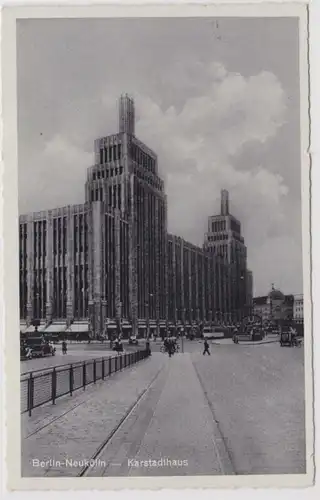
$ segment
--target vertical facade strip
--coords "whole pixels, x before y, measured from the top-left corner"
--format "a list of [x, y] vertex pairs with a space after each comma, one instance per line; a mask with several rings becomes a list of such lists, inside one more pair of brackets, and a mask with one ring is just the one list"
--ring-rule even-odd
[[47, 215], [46, 234], [46, 257], [45, 261], [46, 271], [46, 319], [47, 323], [52, 322], [53, 304], [53, 222], [52, 213], [50, 210]]
[[32, 216], [29, 216], [27, 222], [27, 324], [30, 325], [33, 318], [34, 298], [34, 275], [35, 271], [34, 266], [34, 251], [35, 253], [34, 244], [34, 224]]
[[68, 236], [67, 243], [67, 275], [66, 279], [67, 285], [67, 296], [66, 307], [67, 323], [71, 323], [73, 319], [74, 315], [74, 280], [75, 278], [74, 273], [75, 269], [74, 260], [74, 241], [75, 227], [74, 212], [72, 208], [68, 206], [67, 217], [67, 232]]
[[119, 324], [121, 323], [122, 319], [122, 306], [120, 290], [121, 290], [121, 273], [120, 266], [121, 260], [120, 237], [120, 210], [115, 210], [114, 220], [115, 234], [115, 300], [116, 318]]

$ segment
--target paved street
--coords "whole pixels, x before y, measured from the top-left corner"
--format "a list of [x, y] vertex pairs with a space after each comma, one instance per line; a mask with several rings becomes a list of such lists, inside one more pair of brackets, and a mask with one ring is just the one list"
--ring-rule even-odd
[[[166, 354], [153, 353], [152, 357], [101, 382], [85, 394], [81, 391], [73, 396], [59, 401], [53, 406], [35, 409], [32, 416], [22, 415], [22, 475], [27, 476], [76, 476], [80, 474], [92, 476], [145, 475], [252, 474], [303, 473], [305, 468], [304, 433], [304, 386], [303, 349], [283, 348], [274, 343], [257, 346], [215, 345], [211, 347], [211, 356], [202, 356], [202, 345], [196, 342], [185, 342], [185, 354], [174, 355], [170, 360]], [[96, 457], [96, 462], [86, 469], [83, 463], [66, 463], [66, 459], [77, 461]], [[33, 459], [49, 461], [42, 467], [36, 467]]]

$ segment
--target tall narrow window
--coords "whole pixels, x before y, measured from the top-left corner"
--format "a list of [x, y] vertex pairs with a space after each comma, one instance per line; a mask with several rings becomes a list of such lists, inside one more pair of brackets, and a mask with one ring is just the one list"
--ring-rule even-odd
[[108, 203], [109, 207], [112, 207], [112, 186], [109, 186], [108, 191]]

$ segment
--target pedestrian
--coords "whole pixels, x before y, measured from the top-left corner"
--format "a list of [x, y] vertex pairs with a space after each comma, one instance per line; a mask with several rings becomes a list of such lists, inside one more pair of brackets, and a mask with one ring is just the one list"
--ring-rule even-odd
[[151, 352], [150, 343], [149, 339], [147, 339], [146, 344], [146, 348], [147, 356], [151, 356]]
[[67, 345], [65, 341], [63, 341], [62, 344], [62, 351], [63, 355], [66, 354], [67, 354]]
[[205, 338], [204, 345], [204, 349], [203, 354], [204, 356], [207, 352], [208, 355], [210, 355], [209, 346], [208, 340], [206, 339]]
[[168, 352], [170, 358], [174, 353], [175, 351], [175, 347], [173, 342], [172, 339], [169, 339], [168, 344]]

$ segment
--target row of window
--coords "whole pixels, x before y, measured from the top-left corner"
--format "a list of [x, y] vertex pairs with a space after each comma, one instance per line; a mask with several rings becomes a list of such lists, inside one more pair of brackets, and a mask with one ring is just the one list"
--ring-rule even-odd
[[224, 245], [218, 245], [220, 246], [215, 246], [209, 247], [209, 252], [215, 255], [216, 256], [224, 257], [225, 256], [224, 251]]
[[228, 235], [224, 234], [221, 234], [217, 235], [209, 235], [208, 237], [208, 241], [223, 241], [228, 240]]
[[55, 218], [53, 221], [53, 251], [54, 255], [67, 254], [67, 217], [61, 218]]
[[137, 176], [137, 177], [145, 182], [151, 186], [156, 189], [161, 190], [162, 186], [162, 181], [158, 178], [156, 178], [156, 181], [154, 178], [150, 178], [149, 176], [144, 174], [139, 168], [134, 168], [134, 172]]
[[109, 162], [116, 161], [121, 159], [121, 149], [122, 151], [121, 144], [120, 144], [116, 145], [110, 146], [109, 147], [105, 147], [100, 149], [100, 164], [104, 164]]
[[223, 221], [213, 221], [212, 223], [212, 227], [211, 231], [215, 233], [216, 232], [221, 232], [226, 230], [227, 229], [226, 224], [226, 220], [221, 220]]
[[121, 209], [122, 205], [122, 184], [116, 184], [114, 185], [108, 185], [106, 192], [106, 200], [104, 197], [104, 191], [102, 187], [91, 190], [90, 197], [91, 202], [98, 201], [105, 201], [110, 209], [111, 208]]
[[95, 181], [101, 179], [106, 179], [114, 177], [123, 174], [124, 170], [123, 166], [119, 166], [121, 167], [107, 168], [98, 170], [92, 173], [92, 177], [93, 181]]
[[152, 158], [140, 148], [133, 142], [132, 141], [129, 147], [130, 157], [140, 166], [141, 166], [150, 172], [155, 173], [155, 160]]
[[33, 227], [34, 231], [33, 234], [34, 254], [34, 258], [35, 260], [39, 258], [45, 257], [46, 253], [46, 242], [47, 226], [46, 221], [37, 221], [33, 223]]

